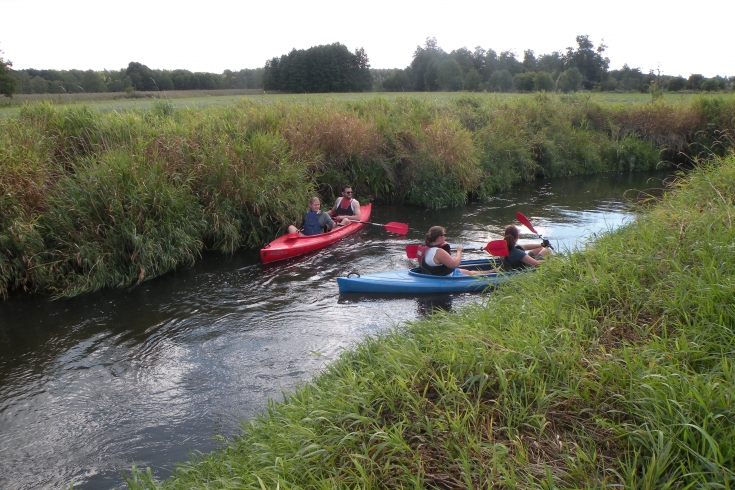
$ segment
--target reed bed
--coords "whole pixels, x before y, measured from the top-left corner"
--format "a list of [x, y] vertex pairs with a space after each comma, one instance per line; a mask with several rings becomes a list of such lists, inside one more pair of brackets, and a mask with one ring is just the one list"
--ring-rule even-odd
[[370, 337], [295, 392], [284, 394], [284, 402], [270, 402], [265, 412], [243, 426], [243, 433], [217, 452], [196, 456], [167, 477], [134, 468], [126, 476], [129, 488], [317, 488], [732, 488], [735, 483], [735, 405], [733, 401], [735, 337], [735, 228], [735, 154], [703, 164], [653, 207], [641, 208], [636, 221], [620, 229], [604, 233], [584, 249], [553, 256], [538, 272], [503, 285], [480, 304], [453, 314], [443, 313]]
[[257, 248], [299, 220], [309, 196], [315, 194], [331, 201], [343, 183], [351, 184], [362, 201], [400, 202], [426, 208], [458, 206], [528, 180], [605, 172], [629, 172], [687, 163], [700, 154], [724, 155], [732, 146], [735, 123], [735, 97], [693, 99], [691, 103], [606, 104], [592, 97], [536, 94], [518, 97], [471, 95], [450, 98], [406, 97], [343, 100], [310, 99], [290, 102], [276, 99], [267, 105], [245, 98], [233, 105], [205, 108], [182, 108], [165, 99], [155, 100], [149, 110], [101, 111], [85, 106], [63, 106], [48, 102], [24, 105], [15, 116], [0, 121], [0, 298], [21, 290], [68, 296], [107, 287], [129, 287], [193, 262], [205, 248], [230, 253], [242, 247]]

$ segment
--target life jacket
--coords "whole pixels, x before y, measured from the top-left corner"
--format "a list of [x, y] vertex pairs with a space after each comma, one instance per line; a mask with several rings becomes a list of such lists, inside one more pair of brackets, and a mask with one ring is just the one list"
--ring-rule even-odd
[[[447, 276], [454, 272], [454, 268], [450, 268], [443, 264], [435, 265], [427, 263], [426, 258], [426, 252], [431, 248], [441, 248], [439, 247], [424, 247], [423, 253], [421, 255], [420, 264], [421, 272], [427, 274], [439, 276]], [[417, 252], [417, 258], [419, 255], [419, 251], [422, 251], [420, 246]]]
[[[519, 264], [510, 262], [510, 255], [502, 258], [502, 269], [506, 271], [510, 271], [515, 270], [524, 269], [528, 267], [525, 263], [521, 262]], [[525, 256], [525, 251], [522, 246], [516, 245], [513, 249], [518, 249], [523, 251]]]
[[352, 207], [352, 199], [348, 200], [342, 197], [340, 197], [336, 206], [336, 210], [335, 215], [340, 215], [351, 216], [355, 215], [354, 211]]
[[309, 211], [305, 213], [303, 228], [303, 234], [308, 236], [309, 235], [315, 235], [320, 234], [324, 231], [319, 221], [319, 216], [322, 212], [321, 210], [317, 212]]
[[[429, 249], [430, 247], [423, 245], [419, 245], [417, 251], [417, 258], [420, 263], [421, 263], [425, 254]], [[448, 243], [444, 243], [440, 248], [444, 249], [448, 253], [452, 252], [451, 251], [451, 247]]]

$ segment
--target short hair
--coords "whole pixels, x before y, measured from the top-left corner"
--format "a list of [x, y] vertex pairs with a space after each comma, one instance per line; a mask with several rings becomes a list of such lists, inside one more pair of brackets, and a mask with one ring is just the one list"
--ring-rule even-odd
[[319, 197], [314, 196], [310, 198], [308, 202], [309, 204], [310, 205], [317, 201], [320, 201]]
[[346, 192], [344, 191], [348, 188], [352, 188], [352, 186], [348, 184], [344, 184], [342, 187], [341, 193], [342, 192]]

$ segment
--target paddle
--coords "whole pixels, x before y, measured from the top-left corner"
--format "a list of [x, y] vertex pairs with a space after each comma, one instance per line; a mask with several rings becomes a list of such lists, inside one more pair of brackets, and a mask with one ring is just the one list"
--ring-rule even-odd
[[[506, 240], [492, 240], [483, 248], [463, 249], [463, 251], [467, 252], [486, 251], [492, 255], [502, 257], [508, 256], [508, 250]], [[406, 245], [406, 253], [408, 258], [413, 259], [418, 258], [418, 251], [419, 245]]]
[[[525, 226], [533, 233], [543, 240], [545, 240], [543, 236], [537, 232], [531, 223], [522, 213], [518, 212], [516, 214], [518, 220]], [[548, 247], [554, 251], [554, 247], [549, 243]]]
[[407, 223], [391, 222], [384, 224], [375, 223], [363, 221], [349, 220], [356, 223], [361, 223], [373, 225], [378, 226], [382, 226], [389, 232], [404, 235], [407, 233], [409, 227]]

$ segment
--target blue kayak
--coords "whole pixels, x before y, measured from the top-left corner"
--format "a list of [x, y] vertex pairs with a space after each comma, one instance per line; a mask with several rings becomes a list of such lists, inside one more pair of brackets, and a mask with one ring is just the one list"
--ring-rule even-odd
[[[438, 293], [473, 292], [482, 291], [493, 287], [500, 283], [529, 269], [472, 276], [468, 275], [437, 276], [421, 273], [419, 267], [408, 270], [392, 271], [369, 274], [363, 276], [341, 277], [337, 278], [340, 293], [370, 293], [405, 294]], [[499, 262], [493, 259], [462, 261], [459, 267], [472, 270], [489, 270], [498, 266]]]

